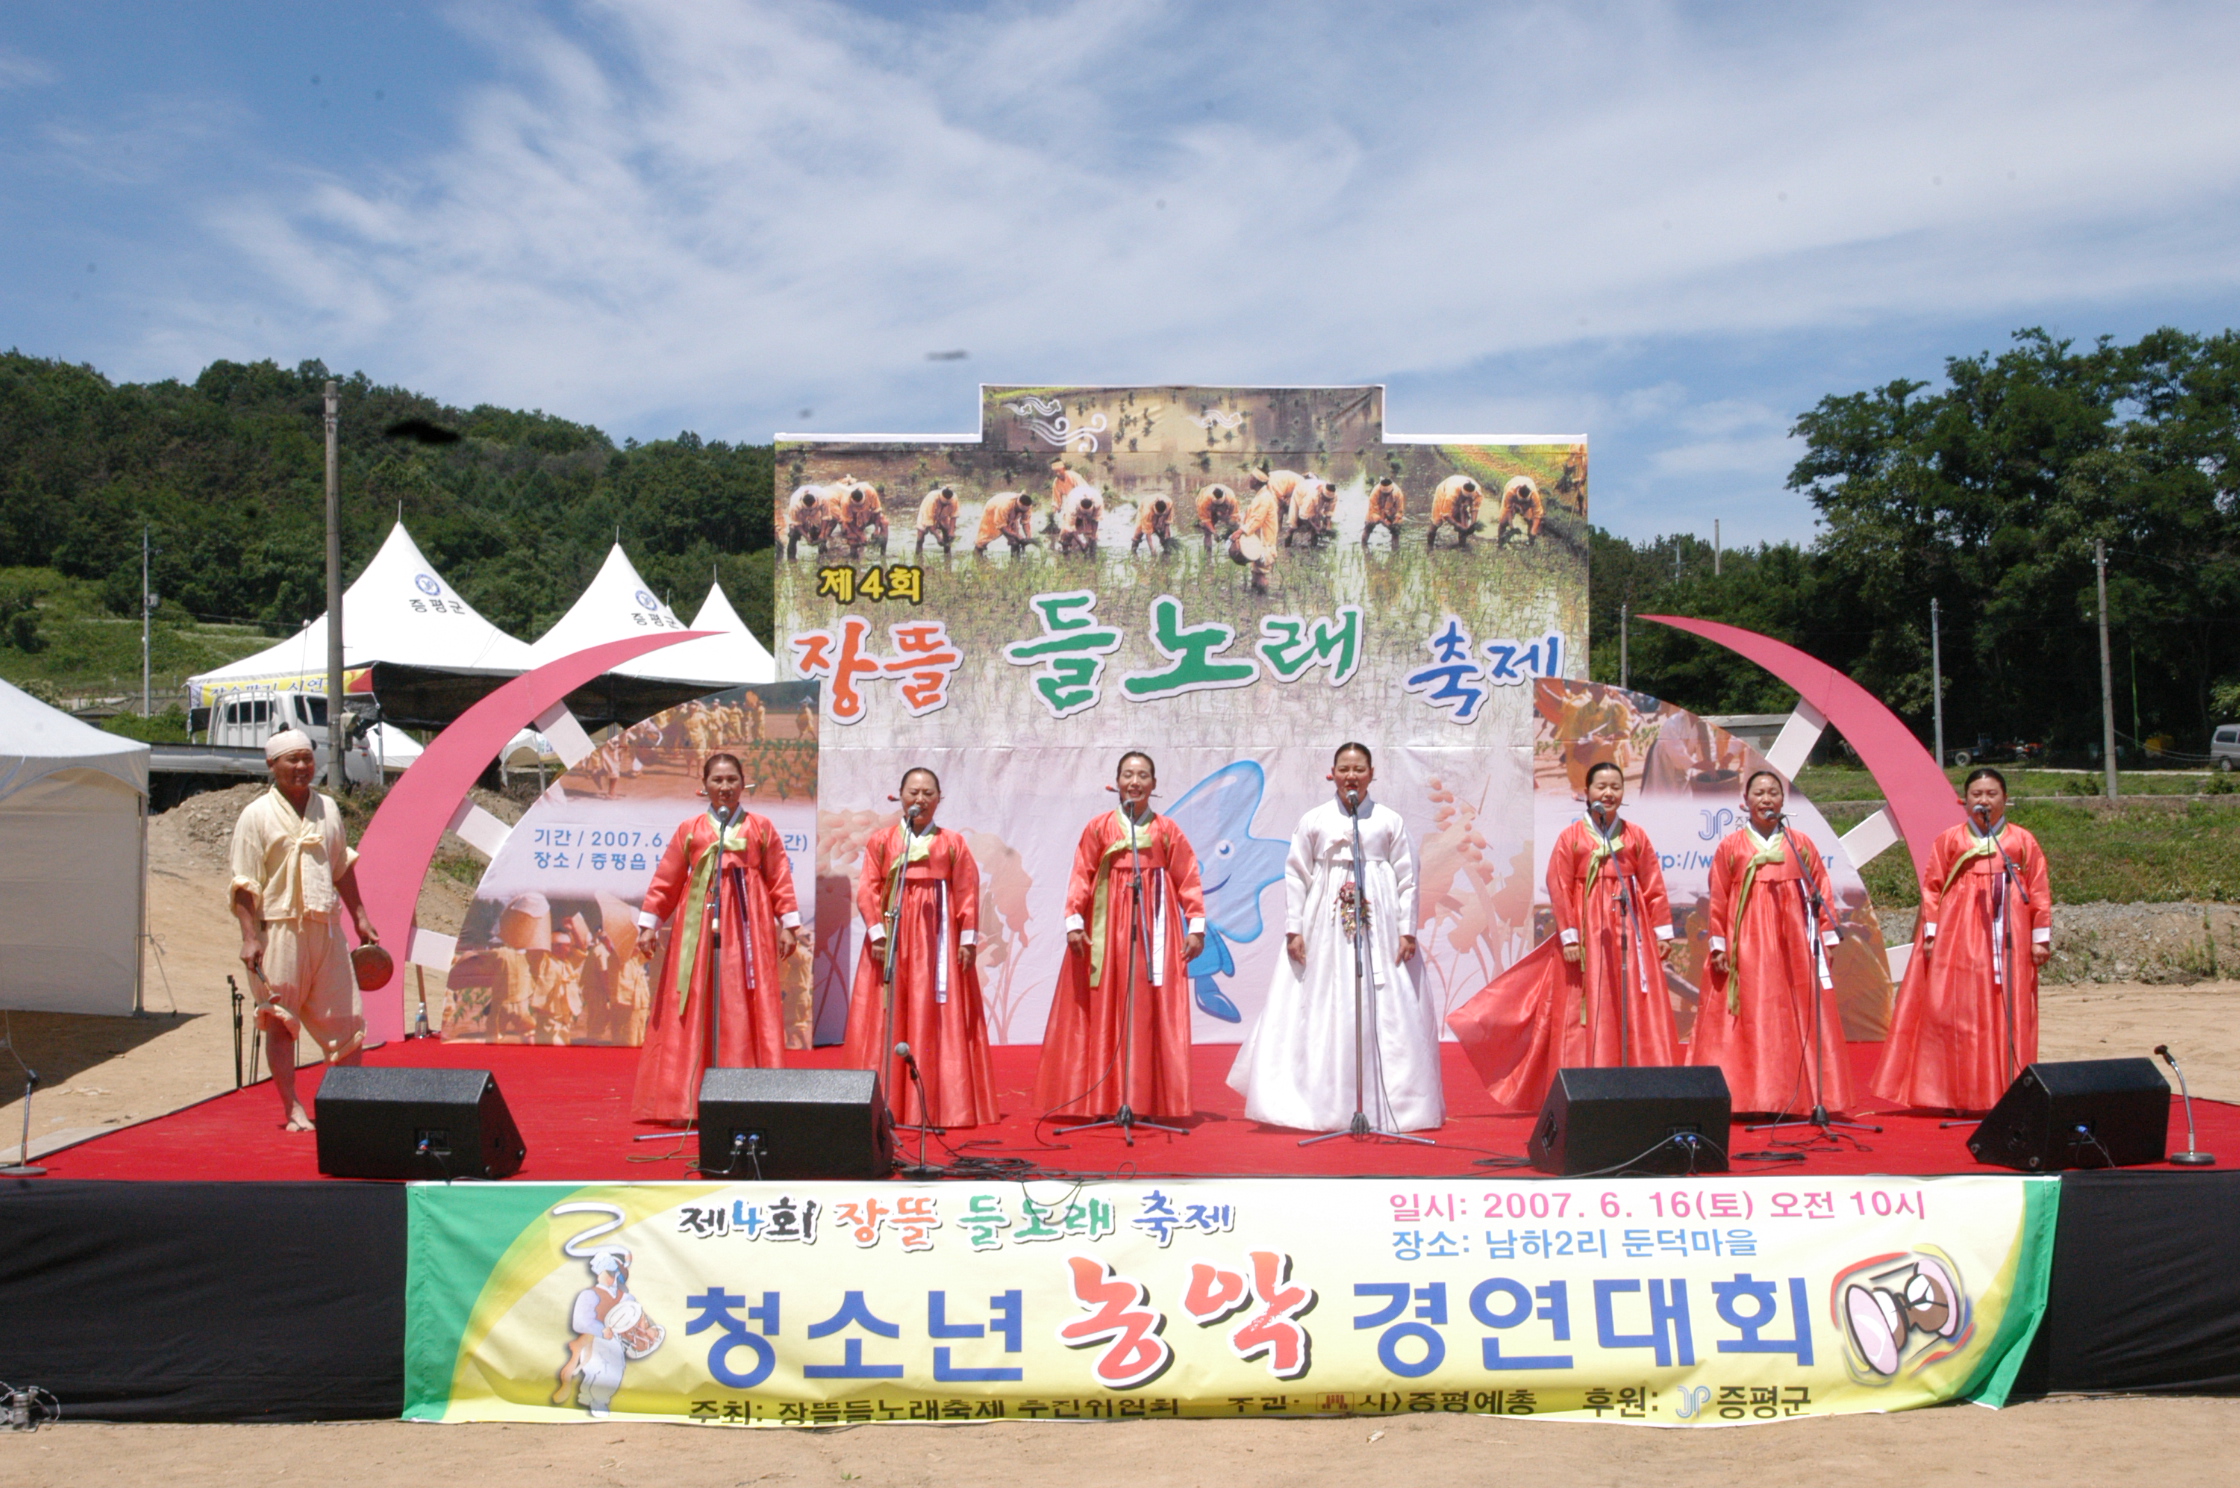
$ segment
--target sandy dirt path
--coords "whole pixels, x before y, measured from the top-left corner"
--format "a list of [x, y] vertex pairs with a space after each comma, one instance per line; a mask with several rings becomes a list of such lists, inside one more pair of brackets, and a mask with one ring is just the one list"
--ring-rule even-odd
[[36, 1488], [133, 1481], [158, 1473], [168, 1488], [235, 1488], [246, 1483], [312, 1482], [326, 1488], [471, 1481], [486, 1488], [560, 1484], [740, 1488], [756, 1484], [971, 1485], [1091, 1480], [1148, 1488], [1332, 1488], [1384, 1483], [1500, 1484], [1502, 1488], [1566, 1488], [1650, 1484], [1665, 1488], [1803, 1481], [1852, 1488], [1912, 1488], [2011, 1483], [2182, 1488], [2232, 1482], [2232, 1450], [2240, 1441], [2240, 1400], [2060, 1399], [1994, 1412], [1967, 1406], [1701, 1431], [1452, 1416], [1369, 1419], [865, 1427], [738, 1432], [670, 1426], [429, 1426], [387, 1422], [307, 1426], [119, 1426], [68, 1423], [30, 1435], [0, 1435], [0, 1482]]

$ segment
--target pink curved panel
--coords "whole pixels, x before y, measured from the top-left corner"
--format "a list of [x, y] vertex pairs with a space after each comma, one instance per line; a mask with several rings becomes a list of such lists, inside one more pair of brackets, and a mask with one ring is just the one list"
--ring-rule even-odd
[[447, 825], [480, 775], [513, 736], [576, 689], [629, 660], [673, 644], [719, 632], [673, 631], [607, 643], [582, 650], [511, 680], [470, 708], [432, 740], [385, 797], [361, 838], [358, 882], [368, 914], [395, 958], [397, 968], [388, 984], [364, 995], [368, 1042], [399, 1039], [404, 1034], [402, 982], [419, 891]]
[[1796, 648], [1763, 635], [1721, 623], [1673, 616], [1649, 615], [1640, 617], [1700, 636], [1753, 661], [1790, 686], [1849, 741], [1887, 798], [1887, 807], [1903, 839], [1918, 878], [1927, 849], [1938, 833], [1965, 820], [1964, 808], [1936, 760], [1895, 714], [1854, 680]]

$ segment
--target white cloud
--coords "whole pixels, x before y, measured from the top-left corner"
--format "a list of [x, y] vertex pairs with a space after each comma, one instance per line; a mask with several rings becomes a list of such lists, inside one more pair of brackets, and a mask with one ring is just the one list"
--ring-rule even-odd
[[[205, 209], [212, 243], [141, 347], [141, 358], [207, 360], [215, 330], [269, 314], [315, 353], [460, 400], [536, 404], [636, 433], [665, 418], [717, 437], [762, 438], [809, 405], [823, 428], [966, 426], [972, 380], [1425, 380], [1646, 338], [1758, 334], [2112, 296], [2231, 290], [2240, 133], [2230, 78], [2240, 11], [2107, 5], [1836, 10], [1516, 7], [1371, 11], [1342, 5], [1223, 9], [1100, 0], [1034, 13], [1007, 7], [888, 20], [815, 1], [614, 0], [556, 22], [527, 7], [464, 11], [462, 30], [501, 59], [502, 75], [463, 101], [454, 142], [377, 178], [287, 172]], [[1761, 412], [1728, 429], [1683, 430], [1663, 469], [1778, 471], [1787, 417]], [[1694, 397], [1652, 389], [1546, 422], [1575, 429], [1597, 414], [1686, 419]], [[1446, 411], [1408, 408], [1397, 426], [1451, 426]], [[970, 361], [928, 366], [926, 351], [969, 347]], [[1468, 409], [1467, 386], [1434, 400]]]
[[43, 61], [11, 49], [0, 47], [0, 91], [14, 88], [43, 86], [53, 81], [53, 71]]

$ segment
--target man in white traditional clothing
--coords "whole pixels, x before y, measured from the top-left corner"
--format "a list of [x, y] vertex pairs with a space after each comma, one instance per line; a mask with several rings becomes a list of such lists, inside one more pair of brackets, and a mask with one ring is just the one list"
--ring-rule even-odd
[[620, 1246], [600, 1246], [586, 1258], [593, 1284], [578, 1291], [570, 1312], [571, 1340], [553, 1403], [564, 1404], [572, 1383], [576, 1403], [596, 1419], [606, 1419], [632, 1353], [630, 1331], [644, 1326], [642, 1309], [627, 1288], [631, 1253]]
[[[1368, 746], [1348, 742], [1337, 750], [1330, 775], [1336, 799], [1307, 812], [1295, 830], [1286, 864], [1286, 956], [1278, 965], [1265, 1005], [1230, 1073], [1228, 1084], [1245, 1095], [1247, 1116], [1272, 1125], [1327, 1132], [1347, 1130], [1358, 1110], [1373, 1131], [1404, 1132], [1438, 1128], [1444, 1119], [1437, 1012], [1416, 971], [1417, 876], [1412, 846], [1400, 814], [1368, 797], [1375, 770]], [[1361, 856], [1356, 893], [1356, 842]]]
[[377, 944], [379, 938], [363, 906], [353, 872], [357, 855], [348, 844], [340, 812], [332, 799], [311, 789], [318, 768], [312, 739], [294, 728], [272, 736], [265, 747], [273, 788], [244, 808], [232, 837], [230, 906], [241, 930], [241, 959], [248, 971], [275, 1089], [283, 1106], [285, 1130], [311, 1131], [313, 1124], [296, 1090], [295, 1057], [299, 1033], [310, 1033], [330, 1064], [359, 1062], [366, 1028], [338, 906], [348, 910], [363, 944]]

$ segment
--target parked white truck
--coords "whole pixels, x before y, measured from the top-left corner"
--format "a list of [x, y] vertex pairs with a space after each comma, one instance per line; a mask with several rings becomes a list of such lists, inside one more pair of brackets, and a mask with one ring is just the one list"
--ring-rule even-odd
[[[204, 719], [193, 720], [209, 745], [262, 748], [267, 738], [286, 729], [299, 728], [315, 741], [320, 780], [326, 780], [329, 757], [326, 695], [320, 693], [252, 686], [215, 695]], [[388, 725], [357, 726], [343, 758], [346, 777], [354, 784], [375, 784], [402, 771], [420, 753], [420, 745], [401, 730]]]

